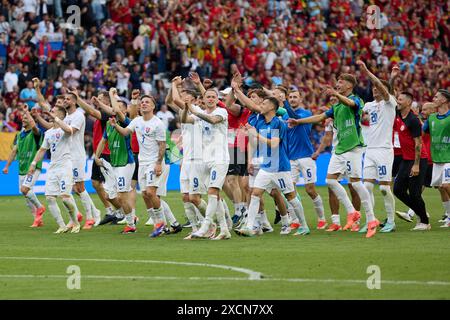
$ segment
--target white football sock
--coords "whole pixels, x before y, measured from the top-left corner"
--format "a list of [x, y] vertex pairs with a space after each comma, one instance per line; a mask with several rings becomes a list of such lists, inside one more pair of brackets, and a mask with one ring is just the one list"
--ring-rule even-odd
[[234, 203], [234, 215], [240, 216], [241, 215], [240, 208], [240, 203]]
[[[200, 205], [198, 206], [198, 210], [199, 210], [201, 215], [204, 217], [206, 216], [206, 212], [208, 204], [206, 202], [202, 199], [201, 198]], [[209, 195], [208, 197], [208, 202], [209, 204]]]
[[184, 205], [185, 212], [186, 216], [192, 227], [192, 232], [196, 232], [198, 229], [198, 223], [196, 214], [194, 208], [195, 207], [192, 203], [188, 202], [185, 202]]
[[264, 227], [265, 226], [271, 227], [271, 225], [267, 217], [265, 210], [259, 212], [261, 219], [261, 223]]
[[364, 185], [361, 181], [356, 181], [358, 182], [353, 182], [351, 183], [353, 187], [360, 197], [362, 206], [364, 207], [367, 219], [367, 223], [375, 220], [375, 217], [373, 211], [373, 207], [371, 201], [370, 196], [367, 190]]
[[120, 208], [121, 212], [121, 213], [125, 215], [125, 217], [127, 224], [128, 227], [135, 228], [135, 221], [133, 215], [131, 213], [125, 214], [122, 208], [121, 209]]
[[[373, 208], [375, 205], [374, 194], [373, 192], [374, 188], [374, 184], [371, 182], [365, 181], [364, 184], [370, 196], [370, 198], [372, 206]], [[381, 191], [381, 188], [380, 189]]]
[[74, 199], [71, 197], [63, 197], [62, 200], [65, 207], [68, 211], [69, 215], [71, 218], [71, 219], [75, 225], [79, 225], [79, 223], [77, 219], [77, 211], [76, 213], [75, 208]]
[[345, 209], [347, 212], [347, 214], [353, 214], [355, 211], [355, 209], [345, 190], [339, 182], [335, 179], [326, 179], [326, 182], [329, 188], [333, 191], [340, 202], [344, 205]]
[[449, 200], [445, 202], [442, 202], [444, 207], [446, 211], [446, 216], [449, 217], [450, 217], [450, 200]]
[[387, 219], [388, 223], [394, 223], [395, 202], [394, 196], [389, 185], [380, 185], [380, 190], [383, 196], [385, 209], [387, 214]]
[[322, 199], [320, 195], [318, 194], [316, 198], [314, 199], [313, 200], [314, 207], [319, 220], [325, 220], [324, 207]]
[[91, 200], [89, 195], [85, 189], [84, 191], [79, 194], [82, 204], [85, 210], [87, 220], [92, 220], [93, 218], [92, 211]]
[[114, 215], [114, 209], [111, 207], [107, 207], [106, 210], [106, 214], [109, 215]]
[[295, 214], [302, 225], [303, 227], [308, 228], [307, 222], [304, 215], [304, 210], [302, 204], [298, 198], [296, 197], [288, 202], [292, 206], [295, 213]]
[[165, 223], [165, 218], [162, 205], [158, 208], [153, 208], [154, 217], [154, 221], [155, 225], [162, 223]]
[[407, 213], [411, 219], [416, 215], [414, 211], [410, 208], [409, 208], [407, 212]]
[[42, 205], [36, 196], [34, 192], [30, 189], [26, 195], [24, 196], [37, 208], [43, 207], [42, 206]]
[[175, 226], [179, 224], [168, 204], [163, 200], [161, 200], [161, 206], [163, 207], [163, 211], [166, 219], [170, 224], [171, 225]]
[[284, 226], [289, 226], [289, 221], [287, 213], [286, 215], [282, 216], [284, 215], [280, 215], [281, 219], [281, 225]]
[[229, 229], [231, 229], [233, 225], [233, 224], [230, 213], [228, 206], [225, 200], [223, 199], [221, 199], [222, 204], [224, 208], [225, 214], [225, 218]]
[[256, 218], [259, 210], [260, 202], [260, 197], [259, 197], [252, 195], [248, 212], [248, 214], [246, 226], [247, 229], [252, 230], [255, 225]]
[[48, 207], [52, 215], [60, 228], [62, 228], [66, 226], [62, 217], [60, 209], [56, 201], [56, 198], [52, 197], [47, 197]]
[[34, 218], [35, 216], [35, 212], [36, 208], [33, 204], [29, 199], [25, 197], [26, 204], [28, 208], [29, 208], [31, 213], [33, 216]]
[[216, 212], [218, 223], [220, 227], [221, 233], [223, 232], [227, 232], [228, 231], [228, 227], [227, 222], [225, 216], [225, 210], [224, 205], [222, 201], [219, 201], [217, 207], [217, 212]]
[[215, 215], [217, 211], [218, 203], [218, 197], [215, 195], [208, 195], [208, 203], [206, 208], [205, 217], [204, 221], [203, 221], [199, 231], [200, 234], [204, 234], [208, 231], [209, 227], [213, 221]]
[[332, 214], [331, 217], [332, 223], [340, 226], [340, 218], [339, 214], [336, 215]]
[[294, 210], [291, 204], [289, 202], [287, 205], [287, 215], [290, 222], [291, 223], [300, 223], [300, 222], [294, 211]]

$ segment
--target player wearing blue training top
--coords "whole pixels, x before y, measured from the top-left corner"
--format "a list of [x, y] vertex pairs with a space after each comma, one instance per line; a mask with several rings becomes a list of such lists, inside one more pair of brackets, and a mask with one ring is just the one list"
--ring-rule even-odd
[[[257, 175], [254, 182], [254, 186], [248, 211], [248, 218], [246, 226], [237, 233], [246, 236], [251, 236], [255, 235], [254, 224], [260, 205], [260, 200], [266, 190], [276, 188], [282, 192], [292, 207], [302, 226], [298, 229], [296, 234], [301, 235], [305, 235], [310, 233], [304, 214], [303, 208], [301, 203], [297, 196], [290, 174], [291, 169], [288, 154], [287, 124], [276, 116], [276, 112], [278, 108], [278, 101], [272, 97], [265, 98], [260, 106], [255, 105], [253, 101], [244, 95], [240, 89], [238, 81], [232, 81], [232, 86], [235, 96], [245, 105], [251, 105], [253, 110], [260, 110], [254, 126], [246, 125], [250, 139], [256, 139], [258, 143], [259, 155], [263, 158]], [[282, 216], [282, 234], [288, 234], [290, 230], [289, 224], [287, 216]]]
[[[324, 213], [324, 208], [322, 199], [315, 189], [315, 184], [317, 180], [317, 169], [315, 161], [311, 157], [314, 151], [310, 138], [311, 124], [304, 124], [288, 129], [288, 154], [291, 166], [291, 176], [295, 186], [299, 181], [300, 171], [304, 179], [305, 189], [308, 194], [313, 201], [315, 210], [318, 217], [318, 222], [317, 229], [325, 229], [327, 225]], [[297, 119], [305, 118], [312, 116], [311, 111], [302, 108], [301, 96], [299, 90], [291, 90], [288, 95], [288, 101], [284, 101], [284, 107], [288, 113], [283, 116], [284, 121], [290, 118]], [[299, 227], [298, 218], [291, 222], [291, 229], [296, 229]], [[288, 213], [292, 216], [292, 209], [289, 205]]]

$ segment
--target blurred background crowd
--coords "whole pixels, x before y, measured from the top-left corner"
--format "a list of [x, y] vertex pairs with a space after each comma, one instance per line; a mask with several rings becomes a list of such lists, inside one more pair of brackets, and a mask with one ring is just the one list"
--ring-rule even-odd
[[[36, 76], [42, 79], [42, 89], [46, 98], [50, 101], [67, 87], [77, 88], [83, 98], [89, 99], [100, 90], [115, 86], [122, 97], [129, 98], [132, 90], [137, 88], [154, 96], [157, 102], [158, 115], [171, 131], [179, 127], [179, 120], [163, 103], [172, 78], [178, 74], [185, 78], [194, 70], [203, 78], [209, 78], [221, 89], [229, 87], [232, 69], [237, 68], [245, 78], [245, 84], [249, 87], [259, 83], [268, 88], [278, 85], [301, 90], [304, 106], [317, 114], [327, 103], [321, 92], [324, 84], [334, 84], [340, 72], [353, 72], [360, 81], [356, 90], [364, 101], [372, 101], [370, 83], [359, 74], [354, 62], [360, 57], [379, 77], [387, 79], [393, 65], [398, 64], [403, 72], [396, 85], [401, 90], [409, 90], [414, 95], [416, 107], [429, 100], [438, 88], [450, 89], [449, 68], [450, 31], [449, 14], [450, 1], [402, 0], [285, 0], [180, 0], [176, 1], [154, 0], [2, 0], [0, 6], [0, 131], [19, 131], [22, 123], [17, 107], [25, 102], [31, 110], [36, 104], [36, 93], [30, 80]], [[377, 29], [368, 29], [367, 7], [376, 4], [381, 10]], [[91, 133], [93, 120], [89, 119], [86, 129], [86, 151], [92, 155]], [[324, 129], [322, 125], [315, 125], [310, 138], [318, 145]], [[77, 11], [71, 5], [79, 6], [81, 16], [79, 27], [73, 15]]]

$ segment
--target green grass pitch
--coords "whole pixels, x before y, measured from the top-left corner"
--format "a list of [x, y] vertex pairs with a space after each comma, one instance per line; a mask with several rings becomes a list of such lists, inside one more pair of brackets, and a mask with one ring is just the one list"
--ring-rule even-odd
[[[211, 241], [207, 240], [183, 241], [190, 228], [179, 234], [153, 239], [147, 238], [151, 228], [143, 225], [147, 218], [141, 197], [138, 201], [137, 215], [141, 218], [137, 234], [120, 235], [121, 226], [102, 226], [76, 234], [55, 235], [56, 224], [48, 211], [44, 214], [44, 228], [30, 229], [31, 216], [22, 197], [0, 197], [0, 299], [450, 299], [450, 230], [439, 228], [439, 220], [443, 212], [438, 192], [427, 189], [424, 195], [431, 216], [432, 232], [409, 232], [415, 224], [397, 220], [397, 231], [391, 234], [377, 234], [373, 239], [365, 239], [362, 234], [346, 232], [330, 233], [314, 230], [306, 237], [280, 236], [278, 224], [274, 233], [254, 238], [241, 238], [235, 235], [229, 241]], [[79, 266], [81, 273], [81, 289], [67, 289], [67, 268], [71, 265]], [[372, 265], [380, 266], [381, 288], [370, 290], [366, 284], [368, 277], [367, 268]], [[171, 192], [166, 199], [181, 222], [183, 208], [179, 192]], [[315, 214], [310, 200], [303, 188], [299, 188], [310, 225], [315, 228]], [[377, 190], [375, 210], [379, 219], [384, 219], [384, 210], [381, 195]], [[262, 273], [263, 279], [250, 281], [248, 274], [226, 266]], [[269, 220], [273, 221], [273, 203], [266, 198]], [[328, 208], [326, 189], [318, 188]], [[100, 209], [98, 197], [93, 194], [93, 198]], [[406, 208], [397, 200], [397, 209]], [[67, 215], [61, 206], [63, 216], [67, 219]], [[328, 221], [330, 210], [326, 210]]]

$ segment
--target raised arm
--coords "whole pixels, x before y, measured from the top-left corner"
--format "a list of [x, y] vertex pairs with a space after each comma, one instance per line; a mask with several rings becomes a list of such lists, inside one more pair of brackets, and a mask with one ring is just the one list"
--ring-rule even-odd
[[52, 124], [43, 118], [40, 113], [39, 113], [37, 109], [32, 109], [31, 112], [34, 119], [46, 130], [52, 128]]
[[112, 107], [109, 106], [105, 104], [96, 97], [92, 97], [92, 102], [99, 107], [100, 110], [108, 115], [113, 115], [114, 113]]
[[227, 96], [225, 102], [225, 108], [233, 115], [237, 117], [241, 114], [241, 106], [235, 103], [236, 99], [233, 93], [233, 91], [231, 91]]
[[364, 62], [360, 60], [359, 59], [356, 63], [361, 69], [363, 73], [365, 73], [369, 78], [372, 83], [377, 89], [380, 93], [384, 101], [389, 101], [389, 93], [388, 88], [385, 87], [378, 77], [377, 77], [369, 70]]
[[165, 104], [175, 112], [177, 113], [180, 112], [181, 108], [176, 104], [175, 104], [173, 100], [173, 96], [172, 92], [173, 92], [172, 88], [173, 87], [169, 88], [168, 94], [166, 96], [165, 100]]
[[235, 82], [232, 81], [232, 85], [234, 96], [246, 107], [251, 111], [254, 112], [259, 113], [261, 112], [261, 108], [249, 98], [240, 90], [239, 85]]
[[128, 108], [128, 115], [130, 119], [133, 119], [137, 117], [140, 103], [139, 98], [140, 94], [140, 90], [138, 89], [133, 89], [131, 97], [132, 97], [131, 101], [131, 105]]
[[296, 119], [300, 119], [300, 118], [295, 112], [292, 108], [290, 104], [286, 99], [283, 103], [284, 108], [286, 111], [289, 117], [289, 118]]
[[193, 118], [188, 115], [188, 113], [189, 107], [187, 103], [186, 103], [183, 109], [181, 109], [181, 115], [180, 119], [181, 123], [188, 123], [193, 124], [195, 122]]
[[101, 120], [101, 112], [90, 105], [83, 99], [80, 97], [77, 90], [73, 90], [73, 91], [68, 90], [69, 93], [72, 93], [76, 95], [77, 99], [77, 105], [81, 107], [87, 114], [99, 120]]
[[132, 133], [131, 129], [127, 128], [124, 128], [117, 124], [116, 120], [113, 116], [109, 121], [111, 126], [113, 126], [117, 131], [117, 132], [123, 136], [127, 136], [131, 134]]
[[118, 118], [120, 122], [124, 122], [126, 117], [124, 113], [121, 111], [119, 106], [118, 101], [117, 89], [115, 88], [110, 88], [109, 93], [109, 95], [111, 103], [112, 108], [115, 113], [116, 117]]
[[69, 135], [73, 135], [74, 134], [74, 130], [78, 130], [74, 128], [73, 128], [67, 124], [62, 120], [57, 117], [54, 118], [55, 123], [59, 125], [62, 130], [67, 134]]
[[23, 109], [24, 113], [24, 118], [28, 118], [27, 119], [30, 125], [32, 131], [34, 135], [40, 135], [40, 131], [38, 127], [37, 128], [36, 123], [28, 110], [28, 108], [26, 107]]
[[303, 124], [313, 123], [317, 123], [321, 122], [327, 118], [327, 116], [325, 113], [321, 113], [321, 114], [299, 119], [288, 119], [288, 121], [287, 121], [290, 128], [291, 128], [298, 125]]
[[196, 72], [191, 72], [189, 76], [192, 81], [203, 96], [206, 91], [205, 87], [203, 85], [199, 76]]
[[351, 99], [339, 93], [335, 90], [332, 88], [328, 86], [325, 91], [325, 94], [328, 96], [335, 96], [344, 104], [354, 109], [358, 107], [356, 103]]
[[49, 112], [51, 108], [51, 105], [47, 102], [42, 94], [40, 87], [40, 80], [37, 78], [33, 78], [32, 81], [33, 81], [33, 85], [37, 94], [37, 101], [39, 105], [44, 111]]
[[181, 77], [178, 76], [173, 79], [172, 78], [171, 93], [171, 97], [174, 104], [180, 108], [184, 108], [185, 107], [185, 103], [182, 101], [178, 88], [182, 81]]
[[220, 123], [224, 121], [223, 117], [218, 115], [211, 115], [199, 112], [199, 111], [193, 109], [192, 105], [188, 104], [186, 105], [191, 113], [192, 114], [205, 121], [211, 124], [216, 124]]

